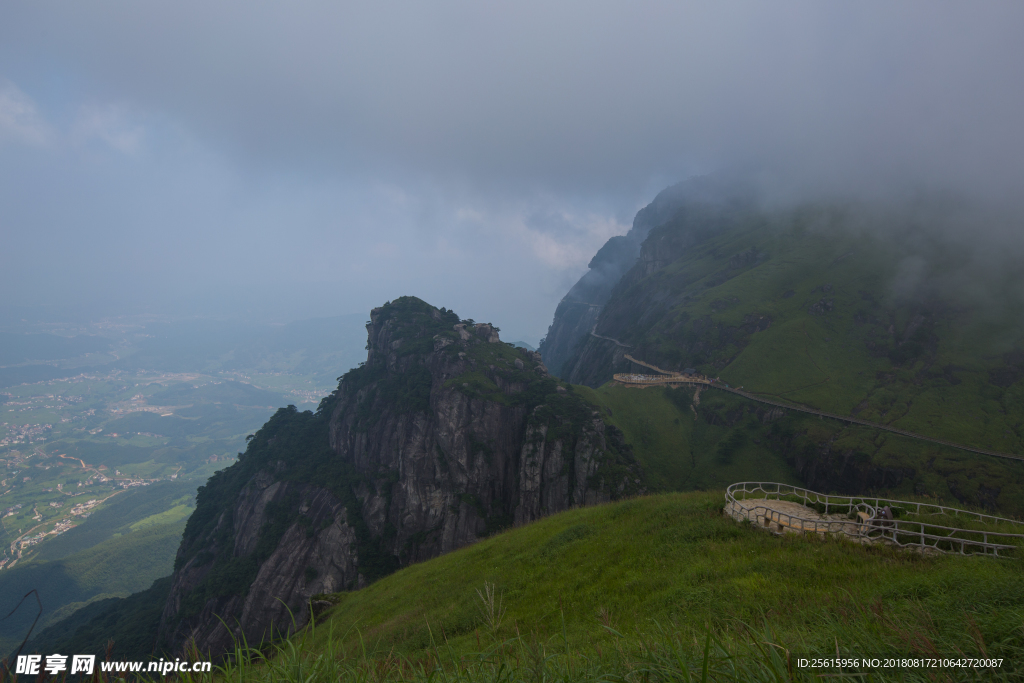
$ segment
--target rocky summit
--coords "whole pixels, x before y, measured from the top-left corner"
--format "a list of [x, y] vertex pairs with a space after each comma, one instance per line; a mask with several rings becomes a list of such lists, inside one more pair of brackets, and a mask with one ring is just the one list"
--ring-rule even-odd
[[465, 319], [412, 297], [403, 297], [371, 312], [366, 363], [342, 376], [337, 389], [313, 412], [282, 408], [253, 436], [236, 464], [216, 474], [200, 491], [178, 553], [170, 591], [161, 619], [158, 646], [178, 654], [195, 647], [201, 652], [221, 656], [242, 636], [250, 643], [306, 624], [320, 594], [358, 588], [403, 566], [454, 550], [499, 530], [563, 510], [644, 492], [644, 477], [621, 433], [569, 386], [550, 375], [538, 354], [501, 342], [498, 327]]

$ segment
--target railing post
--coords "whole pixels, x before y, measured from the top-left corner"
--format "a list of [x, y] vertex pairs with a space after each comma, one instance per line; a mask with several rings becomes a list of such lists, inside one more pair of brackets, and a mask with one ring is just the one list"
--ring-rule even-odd
[[[774, 493], [777, 498], [791, 493], [799, 496], [807, 506], [811, 501], [824, 504], [826, 516], [842, 505], [832, 500], [841, 498], [777, 482], [738, 482], [727, 487], [726, 496], [729, 512], [738, 518], [757, 521], [762, 518], [758, 511], [763, 510], [763, 520], [767, 524], [776, 520], [781, 532], [784, 526], [804, 532], [827, 533], [840, 533], [861, 538], [890, 540], [899, 547], [913, 546], [969, 555], [978, 553], [967, 549], [967, 545], [979, 546], [982, 554], [1006, 557], [998, 551], [1004, 549], [1015, 550], [1017, 545], [1009, 544], [1000, 545], [989, 538], [1006, 539], [1018, 544], [1024, 535], [940, 526], [935, 527], [936, 535], [925, 532], [926, 523], [917, 521], [883, 520], [877, 518], [878, 508], [881, 504], [897, 505], [904, 509], [916, 510], [919, 515], [930, 509], [935, 514], [947, 514], [956, 518], [962, 513], [973, 519], [1022, 525], [1020, 521], [950, 508], [944, 506], [879, 498], [842, 497], [848, 513], [863, 507], [870, 515], [870, 523], [801, 518], [762, 505], [751, 509], [739, 504], [736, 494], [742, 490], [744, 495], [761, 492], [768, 501]], [[918, 541], [899, 542], [900, 534], [906, 532], [909, 538], [915, 534], [909, 527], [918, 523]], [[949, 550], [939, 548], [939, 540], [951, 543]], [[974, 540], [974, 534], [981, 535], [981, 540]], [[799, 527], [795, 526], [794, 519], [800, 519]], [[960, 546], [959, 551], [953, 549], [958, 542]], [[736, 515], [738, 505], [742, 515]]]

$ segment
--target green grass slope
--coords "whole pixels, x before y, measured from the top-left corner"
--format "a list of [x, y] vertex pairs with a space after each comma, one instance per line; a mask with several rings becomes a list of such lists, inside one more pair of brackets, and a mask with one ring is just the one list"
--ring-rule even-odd
[[[596, 390], [583, 386], [573, 386], [574, 391], [604, 410], [603, 419], [622, 430], [644, 472], [649, 490], [664, 492], [721, 488], [740, 480], [757, 480], [799, 484], [800, 480], [784, 457], [770, 448], [771, 428], [746, 411], [749, 402], [724, 392], [703, 392], [700, 406], [693, 406], [693, 389], [654, 387], [639, 390], [609, 383]], [[720, 415], [734, 413], [740, 417], [731, 422]]]
[[[666, 308], [654, 324], [629, 326], [624, 338], [671, 366], [689, 363], [732, 384], [826, 410], [1005, 451], [1024, 453], [1020, 431], [1024, 414], [1024, 372], [1020, 366], [1024, 329], [1009, 282], [986, 282], [985, 272], [964, 272], [951, 245], [889, 242], [842, 227], [808, 229], [799, 215], [777, 224], [742, 224], [715, 235], [632, 287], [673, 291], [676, 303]], [[972, 279], [972, 287], [963, 286], [964, 278]]]
[[[639, 266], [623, 281], [603, 311], [596, 331], [631, 346], [630, 354], [667, 369], [693, 368], [766, 398], [781, 399], [967, 445], [1024, 456], [1024, 318], [1021, 314], [1020, 271], [1007, 256], [983, 258], [967, 247], [889, 215], [886, 230], [868, 229], [842, 210], [804, 209], [798, 211], [739, 216], [686, 243], [697, 227], [672, 221], [650, 233], [663, 266], [645, 275]], [[932, 496], [1017, 515], [1024, 514], [1024, 465], [970, 454], [861, 427], [786, 414], [756, 459], [758, 469], [736, 468], [728, 476], [704, 478], [704, 487], [730, 478], [761, 479], [775, 461], [812, 488], [849, 492], [887, 491]], [[610, 343], [591, 338], [580, 347], [573, 379], [595, 385], [628, 368], [628, 361], [612, 359]], [[651, 415], [653, 430], [619, 424], [641, 456], [654, 432], [673, 430]], [[684, 423], [673, 447], [678, 453], [706, 450], [705, 442], [691, 440]], [[694, 477], [675, 476], [689, 488], [701, 488]], [[638, 396], [630, 400], [647, 406], [654, 399]]]
[[[285, 680], [287, 670], [310, 672], [318, 654], [329, 652], [331, 661], [369, 667], [382, 680], [415, 677], [416, 668], [472, 666], [487, 651], [490, 663], [505, 662], [508, 680], [550, 676], [558, 666], [564, 680], [577, 680], [651, 664], [655, 656], [678, 654], [677, 667], [694, 666], [699, 681], [702, 653], [709, 636], [716, 645], [714, 667], [728, 666], [730, 654], [755, 653], [766, 638], [789, 653], [927, 655], [970, 653], [1006, 658], [1004, 675], [1023, 661], [1024, 573], [1020, 562], [953, 556], [928, 556], [836, 540], [772, 535], [722, 516], [721, 492], [659, 495], [562, 513], [490, 538], [456, 552], [402, 570], [359, 591], [330, 596], [337, 603], [310, 632], [293, 638], [274, 664], [249, 671], [251, 681], [264, 676]], [[503, 679], [492, 670], [477, 680]]]
[[770, 414], [771, 408], [722, 391], [704, 390], [698, 406], [692, 406], [692, 390], [655, 387], [639, 390], [608, 383], [597, 390], [575, 385], [574, 391], [604, 410], [603, 419], [622, 430], [644, 472], [649, 491], [657, 492], [719, 489], [737, 481], [775, 481], [805, 486], [828, 493], [856, 494], [870, 492], [892, 497], [919, 497], [950, 505], [966, 504], [1013, 516], [1024, 515], [1024, 467], [1019, 463], [976, 455], [861, 426], [849, 425], [796, 412]]

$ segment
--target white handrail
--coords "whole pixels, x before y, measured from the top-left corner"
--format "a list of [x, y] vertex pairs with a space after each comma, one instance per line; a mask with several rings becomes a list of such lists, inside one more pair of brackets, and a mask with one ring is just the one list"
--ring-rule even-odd
[[[942, 552], [956, 552], [952, 547], [959, 546], [959, 554], [986, 554], [1000, 557], [1024, 544], [1024, 522], [940, 505], [866, 496], [837, 496], [824, 494], [799, 487], [775, 482], [737, 482], [726, 489], [727, 508], [731, 514], [768, 527], [775, 521], [779, 534], [786, 527], [803, 532], [841, 534], [859, 539], [878, 540], [901, 547], [926, 547]], [[825, 515], [843, 510], [848, 514], [864, 511], [868, 519], [861, 521], [841, 521], [804, 518], [779, 511], [766, 506], [744, 507], [739, 501], [751, 498], [768, 500], [779, 499], [785, 496], [801, 498], [805, 506], [823, 505]], [[920, 521], [882, 518], [879, 511], [885, 506], [914, 512], [919, 515], [964, 516], [982, 522], [1014, 525], [1021, 528], [1021, 534], [967, 529]]]

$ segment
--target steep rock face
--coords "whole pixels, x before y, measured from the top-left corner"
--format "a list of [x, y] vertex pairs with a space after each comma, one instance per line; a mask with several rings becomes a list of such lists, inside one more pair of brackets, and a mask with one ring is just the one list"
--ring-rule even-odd
[[[654, 276], [717, 233], [734, 228], [752, 219], [751, 201], [739, 196], [714, 202], [693, 200], [679, 205], [673, 217], [650, 231], [640, 247], [638, 258], [632, 268], [624, 274], [610, 293], [604, 307], [594, 316], [593, 335], [585, 335], [563, 362], [561, 375], [571, 382], [595, 387], [611, 379], [612, 373], [626, 370], [630, 364], [624, 358], [625, 353], [644, 353], [642, 338], [645, 332], [665, 317], [668, 311], [694, 295], [685, 289], [691, 282], [679, 278], [661, 279]], [[760, 261], [766, 255], [757, 253], [743, 253], [730, 259], [706, 281], [709, 287], [720, 284]]]
[[[171, 643], [194, 642], [203, 651], [223, 652], [240, 633], [258, 637], [290, 622], [289, 608], [304, 622], [308, 617], [307, 603], [310, 595], [342, 590], [341, 577], [354, 574], [355, 566], [351, 550], [355, 537], [353, 529], [346, 523], [345, 510], [336, 497], [321, 487], [277, 481], [267, 472], [258, 472], [246, 485], [232, 508], [221, 515], [214, 530], [215, 534], [229, 524], [233, 527], [230, 547], [219, 547], [215, 540], [174, 574], [169, 598], [164, 611], [165, 621], [171, 620], [181, 612], [185, 602], [207, 586], [210, 573], [215, 567], [211, 559], [229, 552], [231, 558], [252, 558], [267, 529], [284, 510], [298, 502], [298, 513], [303, 517], [287, 527], [274, 548], [258, 566], [248, 594], [211, 595], [200, 607], [199, 613], [166, 635]], [[225, 627], [236, 622], [242, 626], [241, 630]], [[312, 536], [307, 532], [312, 528], [317, 530]]]
[[[586, 303], [570, 300], [568, 296], [560, 301], [556, 309], [553, 321], [539, 347], [539, 351], [546, 362], [558, 376], [563, 376], [563, 367], [572, 354], [577, 345], [584, 341], [597, 323], [603, 304]], [[619, 281], [616, 276], [613, 281]], [[621, 278], [621, 273], [616, 274]]]
[[641, 272], [648, 273], [673, 259], [659, 255], [658, 245], [648, 245], [645, 241], [653, 229], [667, 223], [685, 209], [699, 213], [703, 207], [735, 203], [738, 197], [744, 197], [749, 193], [736, 182], [702, 175], [669, 187], [658, 194], [653, 201], [638, 212], [627, 235], [610, 238], [589, 263], [588, 270], [559, 303], [549, 330], [539, 349], [546, 363], [556, 375], [568, 379], [573, 370], [567, 363], [576, 356], [580, 344], [589, 341], [590, 335], [612, 293], [639, 260], [642, 265]]
[[178, 654], [191, 645], [220, 656], [239, 635], [253, 642], [308, 620], [312, 595], [357, 588], [404, 565], [454, 550], [494, 531], [573, 507], [642, 492], [642, 476], [620, 432], [604, 423], [596, 410], [549, 374], [539, 355], [501, 343], [496, 327], [459, 320], [455, 314], [406, 297], [371, 312], [367, 363], [343, 376], [337, 390], [313, 413], [282, 409], [254, 436], [237, 464], [213, 477], [200, 493], [179, 551], [172, 586], [162, 617], [160, 643]]

